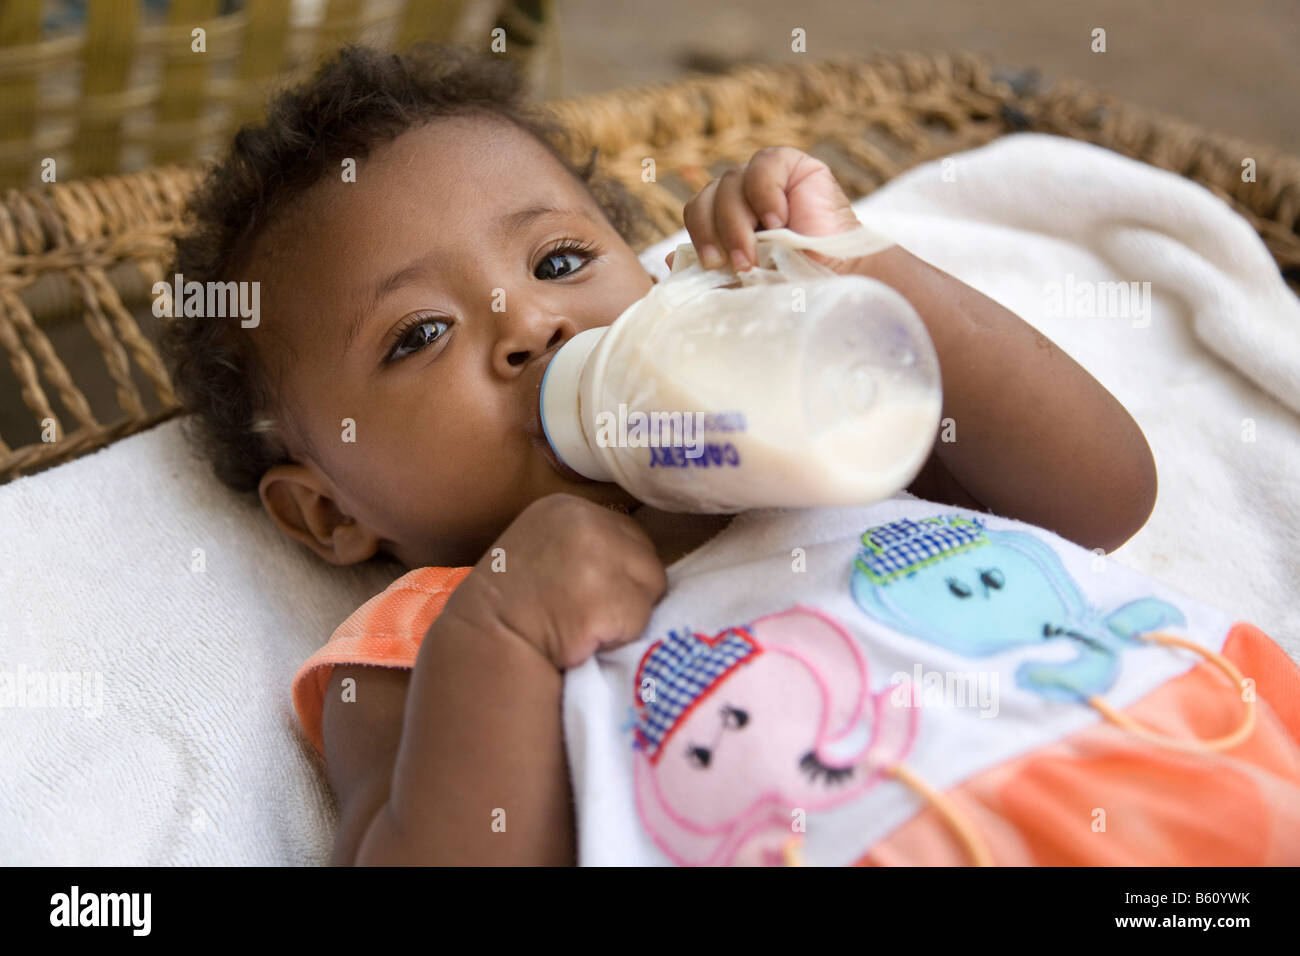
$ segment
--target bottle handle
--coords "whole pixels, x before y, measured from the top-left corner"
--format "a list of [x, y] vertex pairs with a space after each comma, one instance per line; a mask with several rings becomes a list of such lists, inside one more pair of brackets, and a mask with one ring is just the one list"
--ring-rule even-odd
[[838, 258], [861, 257], [886, 249], [897, 244], [894, 240], [859, 223], [857, 228], [826, 236], [808, 236], [797, 233], [787, 228], [782, 228], [759, 231], [755, 235], [756, 241], [792, 249], [808, 250]]
[[[785, 228], [762, 230], [755, 233], [760, 268], [737, 273], [731, 266], [710, 270], [700, 269], [702, 276], [712, 276], [709, 282], [692, 283], [684, 292], [693, 292], [727, 284], [737, 278], [746, 285], [836, 276], [833, 271], [799, 253], [804, 250], [838, 258], [863, 257], [896, 245], [896, 241], [861, 224], [858, 228], [827, 236], [807, 236]], [[700, 264], [694, 245], [689, 242], [676, 246], [670, 278], [676, 284], [675, 276]]]

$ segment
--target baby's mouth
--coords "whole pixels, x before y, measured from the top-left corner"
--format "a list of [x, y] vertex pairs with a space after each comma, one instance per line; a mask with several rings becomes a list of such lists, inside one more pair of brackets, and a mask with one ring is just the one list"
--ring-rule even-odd
[[538, 424], [539, 434], [529, 434], [529, 440], [540, 449], [543, 456], [552, 467], [556, 471], [568, 481], [588, 483], [594, 480], [582, 475], [563, 463], [547, 441], [540, 429], [540, 418]]
[[533, 392], [533, 403], [531, 419], [524, 431], [529, 441], [540, 450], [541, 454], [558, 474], [570, 482], [590, 483], [594, 480], [582, 475], [563, 463], [546, 438], [540, 411], [541, 384], [547, 365], [543, 365]]

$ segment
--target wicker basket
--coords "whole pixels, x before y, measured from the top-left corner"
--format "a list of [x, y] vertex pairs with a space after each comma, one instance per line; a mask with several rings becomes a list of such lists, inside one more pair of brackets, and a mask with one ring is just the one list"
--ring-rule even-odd
[[[1041, 84], [1035, 72], [999, 72], [975, 55], [888, 53], [850, 59], [737, 69], [723, 76], [692, 76], [670, 85], [628, 89], [549, 103], [550, 110], [572, 131], [577, 160], [598, 146], [606, 172], [625, 180], [646, 205], [659, 238], [681, 229], [684, 202], [730, 164], [745, 162], [761, 146], [791, 144], [826, 160], [851, 198], [858, 198], [917, 163], [986, 143], [1007, 133], [1030, 129], [1085, 140], [1188, 177], [1224, 198], [1257, 229], [1293, 289], [1300, 290], [1300, 161], [1138, 109], [1074, 81]], [[12, 376], [0, 367], [0, 481], [65, 461], [178, 414], [176, 399], [153, 343], [158, 329], [149, 306], [149, 289], [168, 267], [187, 191], [199, 181], [200, 168], [165, 166], [132, 174], [9, 192], [0, 208], [0, 339]], [[62, 358], [88, 347], [87, 332], [102, 354], [105, 376], [74, 378]], [[655, 158], [656, 182], [642, 182], [642, 159]], [[1258, 181], [1242, 182], [1242, 162], [1255, 158]]]

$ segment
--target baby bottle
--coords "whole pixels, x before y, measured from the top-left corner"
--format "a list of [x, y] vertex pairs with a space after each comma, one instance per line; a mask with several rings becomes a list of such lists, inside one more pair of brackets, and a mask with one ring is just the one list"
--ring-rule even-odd
[[703, 270], [690, 243], [677, 246], [671, 274], [606, 327], [587, 330], [573, 337], [554, 356], [542, 381], [540, 403], [545, 438], [563, 462], [587, 478], [618, 483], [638, 499], [664, 511], [727, 513], [762, 507], [858, 506], [888, 498], [907, 486], [924, 464], [936, 435], [942, 401], [938, 360], [921, 318], [903, 296], [885, 284], [865, 277], [838, 275], [799, 252], [800, 248], [841, 257], [868, 255], [894, 243], [864, 228], [828, 237], [806, 237], [781, 228], [756, 233], [759, 266], [738, 274], [729, 269]]

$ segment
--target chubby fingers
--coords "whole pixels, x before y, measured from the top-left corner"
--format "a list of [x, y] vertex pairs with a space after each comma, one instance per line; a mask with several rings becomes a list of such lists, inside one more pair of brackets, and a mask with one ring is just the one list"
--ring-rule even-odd
[[753, 239], [754, 228], [759, 221], [745, 198], [742, 169], [732, 169], [710, 183], [688, 203], [683, 212], [684, 222], [705, 268], [721, 268], [729, 258], [736, 271], [743, 271], [756, 261], [756, 245]]
[[746, 170], [729, 170], [720, 180], [714, 197], [713, 224], [716, 236], [723, 253], [729, 257], [734, 268], [739, 273], [757, 262], [756, 244], [753, 237], [754, 232], [759, 223], [758, 217], [750, 207], [745, 196], [744, 178]]
[[702, 264], [707, 268], [719, 268], [724, 264], [725, 260], [721, 252], [714, 222], [714, 197], [719, 185], [720, 180], [714, 180], [709, 183], [686, 204], [683, 210], [684, 222]]
[[685, 224], [703, 263], [708, 268], [719, 268], [728, 258], [738, 272], [757, 265], [757, 252], [754, 234], [756, 229], [779, 228], [789, 220], [789, 211], [786, 188], [791, 173], [803, 154], [791, 147], [769, 147], [757, 151], [744, 167], [727, 171], [721, 178], [710, 183], [686, 205], [683, 213]]
[[807, 158], [806, 154], [792, 147], [766, 147], [757, 151], [749, 162], [744, 179], [744, 192], [747, 203], [765, 229], [780, 228], [789, 222], [790, 214], [788, 195], [793, 174], [800, 161]]

